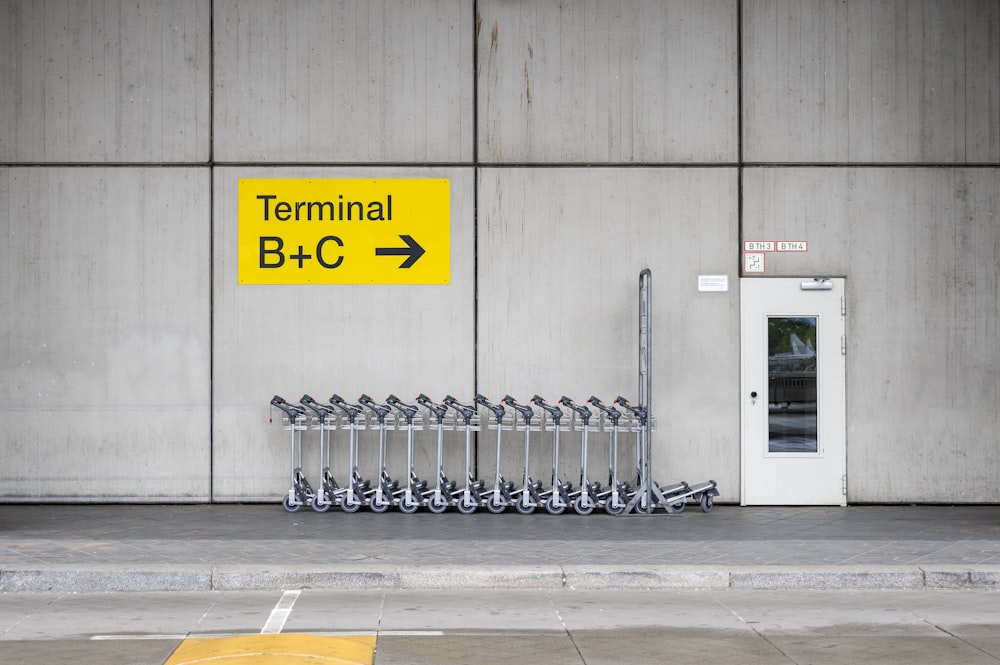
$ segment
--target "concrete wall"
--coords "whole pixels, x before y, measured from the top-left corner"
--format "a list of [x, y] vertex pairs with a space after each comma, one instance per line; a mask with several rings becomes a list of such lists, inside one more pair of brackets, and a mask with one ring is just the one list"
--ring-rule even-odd
[[[209, 157], [210, 63], [210, 11], [204, 1], [143, 2], [7, 2], [0, 11], [0, 164], [0, 227], [6, 240], [0, 247], [3, 344], [0, 395], [6, 424], [0, 446], [0, 498], [16, 500], [115, 501], [203, 501], [211, 498], [210, 357], [211, 194], [208, 168], [172, 168], [168, 164], [204, 162]], [[101, 167], [110, 163], [151, 163], [156, 167]]]
[[[9, 426], [0, 438], [0, 498], [8, 500], [274, 500], [288, 488], [288, 441], [266, 405], [271, 395], [371, 394], [487, 396], [636, 395], [638, 273], [653, 269], [654, 471], [660, 481], [717, 479], [725, 502], [739, 499], [738, 276], [741, 239], [792, 237], [809, 240], [809, 252], [769, 257], [768, 275], [841, 274], [848, 282], [849, 501], [997, 501], [997, 291], [1000, 239], [1000, 4], [994, 0], [803, 1], [793, 0], [516, 0], [111, 1], [45, 2], [10, 0], [0, 10], [0, 221], [8, 239], [1, 256], [3, 407]], [[235, 276], [236, 182], [241, 177], [428, 177], [451, 178], [451, 283], [446, 286], [238, 286]], [[728, 293], [698, 293], [699, 274], [729, 275]], [[492, 473], [492, 438], [481, 444], [480, 469]], [[418, 463], [427, 472], [433, 452], [425, 440]], [[450, 448], [450, 464], [462, 464], [461, 449]]]
[[[829, 164], [898, 163], [924, 168], [750, 168], [744, 171], [742, 237], [809, 239], [809, 253], [769, 255], [768, 272], [775, 275], [842, 275], [848, 277], [848, 500], [855, 502], [933, 501], [992, 502], [1000, 499], [998, 451], [994, 445], [1000, 377], [996, 372], [1000, 235], [998, 175], [1000, 156], [1000, 4], [993, 2], [785, 2], [763, 0], [743, 3], [744, 158], [749, 162]], [[991, 168], [958, 168], [979, 163]]]
[[865, 163], [926, 163], [941, 164], [996, 163], [1000, 157], [1000, 55], [997, 30], [1000, 19], [1000, 4], [991, 0], [945, 2], [938, 0], [867, 0], [843, 2], [824, 0], [749, 0], [743, 3], [743, 77], [744, 159], [750, 162]]
[[744, 177], [744, 233], [751, 238], [809, 238], [808, 254], [772, 254], [768, 266], [775, 275], [812, 275], [822, 266], [829, 275], [847, 275], [848, 303], [847, 411], [849, 500], [856, 502], [928, 501], [995, 502], [1000, 499], [1000, 451], [995, 444], [1000, 418], [995, 405], [1000, 403], [1000, 334], [997, 322], [1000, 303], [1000, 169], [878, 169], [782, 168], [746, 170]]
[[[488, 396], [509, 392], [523, 403], [537, 393], [553, 404], [564, 394], [582, 404], [593, 394], [610, 404], [619, 394], [635, 402], [638, 388], [638, 279], [641, 268], [651, 268], [653, 297], [652, 340], [653, 415], [658, 421], [653, 454], [655, 476], [663, 482], [715, 478], [731, 501], [739, 479], [738, 335], [738, 293], [731, 249], [736, 242], [736, 169], [607, 168], [603, 169], [490, 168], [482, 171], [479, 238], [479, 389]], [[733, 287], [726, 293], [697, 292], [698, 274], [727, 275]], [[567, 434], [566, 465], [579, 477], [579, 434]], [[595, 468], [607, 469], [606, 435], [599, 435], [593, 444]], [[541, 455], [549, 454], [550, 435], [539, 435]], [[520, 468], [517, 445], [506, 468]], [[483, 461], [492, 470], [493, 459]]]
[[[381, 403], [392, 392], [409, 403], [422, 391], [438, 401], [450, 392], [467, 401], [474, 395], [475, 358], [474, 175], [472, 168], [371, 167], [380, 163], [471, 163], [473, 148], [474, 17], [470, 1], [452, 0], [418, 3], [396, 0], [365, 2], [339, 0], [309, 3], [232, 1], [215, 3], [215, 158], [223, 162], [349, 163], [355, 166], [339, 168], [216, 168], [215, 177], [214, 427], [215, 499], [270, 499], [288, 487], [289, 445], [287, 433], [271, 422], [267, 401], [275, 392], [294, 402], [305, 392], [324, 402], [335, 392], [352, 401], [365, 392]], [[451, 178], [451, 283], [446, 286], [314, 286], [310, 287], [238, 286], [236, 281], [237, 179], [244, 177], [364, 177], [399, 178], [444, 177]], [[417, 470], [427, 478], [436, 464], [436, 440], [421, 433], [417, 448]], [[368, 430], [361, 438], [362, 472], [374, 475], [377, 434]], [[392, 432], [389, 459], [395, 474], [405, 467], [405, 434]], [[335, 468], [346, 468], [342, 438], [335, 442]], [[457, 449], [449, 436], [449, 453], [458, 465], [464, 464], [464, 446]], [[309, 470], [316, 469], [316, 447], [307, 443], [305, 462]]]
[[3, 3], [0, 16], [0, 163], [138, 162], [143, 163], [205, 162], [209, 154], [210, 100], [210, 4], [197, 0], [143, 0], [139, 2], [34, 2], [21, 0]]
[[0, 292], [3, 381], [0, 390], [4, 421], [0, 475], [0, 498], [63, 500], [207, 500], [210, 496], [210, 391], [209, 358], [210, 190], [207, 170], [184, 168], [4, 168], [0, 168], [0, 225], [5, 241], [0, 244], [0, 262], [5, 271]]
[[[270, 499], [288, 488], [290, 449], [288, 434], [279, 428], [281, 413], [267, 403], [275, 393], [294, 403], [305, 393], [325, 403], [334, 392], [353, 402], [364, 392], [380, 403], [392, 392], [410, 404], [421, 391], [439, 401], [449, 392], [466, 401], [473, 396], [475, 334], [473, 329], [474, 291], [473, 176], [471, 168], [438, 169], [393, 167], [363, 168], [216, 168], [214, 180], [213, 418], [214, 488], [216, 500]], [[374, 285], [250, 286], [237, 284], [237, 180], [245, 177], [268, 178], [345, 177], [399, 178], [446, 177], [451, 179], [451, 273], [449, 285]], [[308, 432], [305, 447], [309, 480], [315, 482], [318, 465], [316, 433]], [[421, 435], [418, 467], [425, 471], [436, 466], [436, 445]], [[376, 433], [364, 433], [362, 467], [366, 474], [375, 469]], [[395, 432], [390, 461], [396, 475], [405, 467], [405, 436]], [[334, 441], [338, 455], [346, 450], [346, 437]], [[346, 461], [337, 457], [338, 469], [346, 469]]]
[[215, 7], [214, 81], [215, 159], [226, 162], [359, 163], [376, 162], [441, 163], [468, 162], [472, 159], [473, 14], [470, 0], [436, 0], [416, 2], [409, 0], [330, 0], [319, 2], [285, 2], [281, 0], [216, 0]]
[[479, 2], [478, 43], [479, 159], [485, 162], [686, 163], [734, 162], [737, 156], [737, 4], [731, 0], [681, 0], [668, 2], [600, 1], [575, 2], [486, 0]]

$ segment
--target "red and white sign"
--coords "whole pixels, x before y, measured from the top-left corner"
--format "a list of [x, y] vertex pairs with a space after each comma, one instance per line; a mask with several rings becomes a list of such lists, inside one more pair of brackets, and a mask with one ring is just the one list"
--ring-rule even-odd
[[781, 252], [808, 252], [808, 241], [802, 241], [777, 241], [776, 251]]
[[762, 252], [744, 252], [744, 274], [762, 274], [766, 272], [766, 254]]
[[744, 252], [768, 252], [775, 251], [775, 241], [748, 240], [744, 242]]

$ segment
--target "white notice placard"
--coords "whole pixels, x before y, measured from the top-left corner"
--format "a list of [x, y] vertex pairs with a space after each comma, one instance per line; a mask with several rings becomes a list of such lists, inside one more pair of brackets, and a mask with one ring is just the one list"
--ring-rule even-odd
[[698, 275], [698, 292], [728, 292], [728, 275]]

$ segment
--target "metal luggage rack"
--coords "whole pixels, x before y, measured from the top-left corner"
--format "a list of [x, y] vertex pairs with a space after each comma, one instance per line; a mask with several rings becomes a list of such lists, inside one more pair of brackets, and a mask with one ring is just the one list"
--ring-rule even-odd
[[[290, 432], [291, 486], [281, 502], [286, 511], [295, 512], [305, 506], [322, 513], [335, 506], [350, 514], [364, 507], [377, 514], [395, 508], [408, 514], [423, 508], [437, 514], [452, 508], [467, 515], [483, 507], [497, 514], [512, 507], [521, 514], [530, 514], [541, 508], [553, 515], [570, 509], [583, 516], [602, 508], [611, 515], [652, 513], [657, 507], [678, 514], [692, 501], [708, 513], [718, 492], [714, 479], [692, 485], [684, 481], [662, 486], [652, 478], [651, 437], [657, 422], [651, 415], [651, 272], [647, 269], [639, 274], [639, 385], [636, 405], [619, 395], [609, 404], [592, 395], [583, 405], [564, 395], [553, 404], [536, 394], [523, 404], [508, 394], [496, 403], [478, 392], [468, 404], [448, 394], [438, 403], [421, 393], [412, 405], [391, 394], [381, 403], [364, 394], [354, 404], [333, 393], [328, 405], [318, 403], [306, 393], [296, 405], [275, 394], [270, 405], [283, 411], [282, 426]], [[437, 463], [433, 482], [419, 478], [413, 465], [416, 432], [431, 430], [436, 438]], [[485, 429], [495, 433], [495, 472], [491, 484], [477, 477], [473, 435]], [[445, 471], [444, 431], [464, 433], [465, 469], [460, 481], [450, 480]], [[319, 433], [320, 482], [315, 491], [302, 470], [302, 432], [309, 428]], [[547, 483], [531, 474], [531, 434], [551, 435], [552, 466]], [[580, 477], [578, 483], [561, 478], [560, 437], [571, 432], [580, 442]], [[358, 467], [360, 432], [373, 430], [378, 432], [378, 469], [376, 478], [363, 478]], [[400, 479], [393, 478], [387, 463], [387, 436], [389, 431], [406, 431], [407, 468]], [[590, 475], [590, 435], [607, 434], [608, 467], [606, 484]], [[334, 433], [348, 431], [346, 483], [340, 486], [331, 470]], [[506, 431], [507, 447], [523, 439], [524, 466], [515, 472], [520, 484], [506, 478], [501, 468]], [[636, 474], [627, 478], [617, 472], [623, 432], [634, 438]]]
[[[451, 508], [468, 515], [482, 508], [497, 514], [512, 509], [527, 515], [540, 509], [555, 515], [571, 510], [583, 516], [602, 508], [609, 515], [648, 514], [659, 508], [678, 514], [692, 501], [708, 513], [718, 493], [714, 481], [692, 486], [684, 482], [666, 486], [645, 482], [644, 437], [650, 426], [643, 410], [619, 396], [609, 405], [592, 395], [583, 406], [564, 395], [553, 405], [537, 394], [524, 404], [507, 395], [497, 403], [480, 394], [466, 404], [448, 395], [440, 404], [421, 394], [412, 405], [391, 394], [381, 403], [365, 395], [350, 404], [334, 393], [326, 406], [306, 394], [295, 405], [275, 394], [270, 405], [282, 411], [281, 427], [289, 432], [291, 485], [281, 502], [286, 511], [295, 512], [306, 506], [319, 513], [335, 507], [352, 514], [362, 508], [378, 513], [393, 509], [408, 513], [423, 509], [439, 514]], [[482, 432], [495, 433], [496, 457], [495, 475], [489, 481], [475, 477], [473, 435]], [[433, 481], [420, 479], [414, 471], [414, 446], [418, 431], [437, 439], [437, 464]], [[449, 479], [445, 467], [443, 432], [462, 432], [465, 440], [464, 472], [455, 480]], [[377, 432], [378, 458], [376, 477], [362, 478], [358, 465], [361, 432]], [[406, 432], [407, 468], [396, 477], [387, 462], [388, 432]], [[552, 466], [535, 479], [530, 472], [532, 437], [551, 438]], [[315, 432], [319, 453], [319, 481], [314, 487], [303, 470], [303, 432]], [[560, 475], [563, 438], [569, 436], [580, 456], [580, 476], [569, 481]], [[524, 467], [513, 471], [510, 481], [503, 475], [503, 448], [521, 443]], [[341, 477], [347, 481], [340, 485], [333, 470], [333, 445], [344, 445], [349, 462]], [[623, 445], [635, 448], [635, 470], [622, 475], [617, 471]], [[596, 445], [607, 460], [606, 470], [592, 474], [591, 449]], [[366, 446], [376, 444], [370, 434]]]

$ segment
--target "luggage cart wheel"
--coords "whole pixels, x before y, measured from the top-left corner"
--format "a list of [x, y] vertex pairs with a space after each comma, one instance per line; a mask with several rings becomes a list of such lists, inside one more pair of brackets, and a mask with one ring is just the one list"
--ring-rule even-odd
[[626, 505], [622, 504], [617, 506], [613, 505], [613, 502], [609, 499], [605, 505], [605, 510], [609, 515], [616, 516], [622, 515], [626, 509]]
[[287, 512], [292, 513], [296, 512], [301, 508], [301, 504], [292, 503], [290, 498], [287, 494], [283, 497], [282, 504], [283, 507]]
[[713, 505], [713, 496], [707, 493], [702, 495], [700, 503], [702, 511], [706, 513], [711, 512]]
[[525, 515], [533, 513], [535, 510], [536, 506], [528, 504], [525, 499], [523, 495], [516, 500], [515, 507], [518, 513]]
[[399, 504], [400, 511], [407, 514], [411, 514], [416, 512], [419, 507], [420, 503], [417, 501], [411, 501], [404, 498]]
[[345, 498], [340, 504], [341, 510], [346, 513], [353, 513], [357, 512], [360, 508], [362, 504], [358, 501], [349, 502]]
[[491, 513], [498, 514], [503, 512], [506, 508], [506, 504], [502, 500], [498, 500], [495, 496], [491, 496], [487, 503], [487, 508]]
[[444, 512], [448, 506], [448, 501], [443, 498], [432, 497], [428, 503], [428, 508], [432, 513], [439, 514]]
[[593, 512], [595, 507], [592, 503], [588, 505], [584, 505], [584, 497], [581, 495], [576, 498], [573, 503], [573, 508], [576, 513], [580, 515], [588, 515]]
[[310, 500], [310, 505], [313, 510], [318, 513], [325, 513], [331, 508], [332, 504], [331, 502], [325, 502], [321, 503], [318, 496], [313, 496]]
[[391, 503], [387, 501], [380, 503], [376, 500], [372, 500], [369, 507], [372, 512], [379, 513], [385, 513], [390, 507]]
[[477, 507], [477, 503], [470, 499], [468, 500], [464, 497], [457, 502], [456, 507], [460, 513], [465, 514], [471, 514], [475, 512]]
[[666, 509], [668, 513], [676, 514], [682, 512], [686, 506], [686, 502], [687, 501], [684, 500], [674, 503], [667, 504]]
[[566, 507], [565, 504], [556, 505], [556, 499], [555, 495], [550, 495], [546, 502], [545, 508], [548, 513], [553, 515], [557, 515], [563, 513]]

